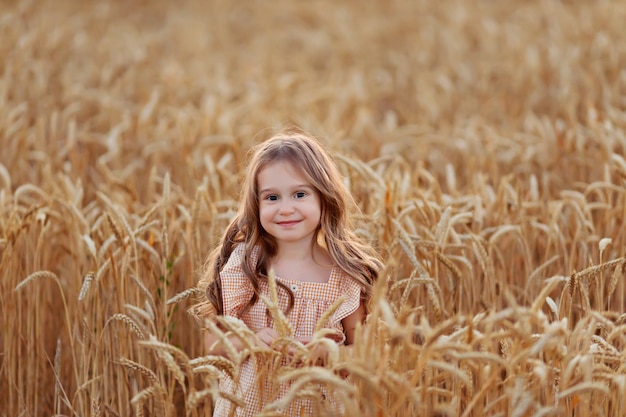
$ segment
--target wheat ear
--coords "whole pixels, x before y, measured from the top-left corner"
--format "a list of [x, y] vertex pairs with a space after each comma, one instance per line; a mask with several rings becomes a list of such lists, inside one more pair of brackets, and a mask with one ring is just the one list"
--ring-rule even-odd
[[280, 337], [291, 337], [293, 334], [293, 329], [290, 322], [279, 307], [278, 300], [276, 277], [273, 269], [269, 271], [268, 277], [268, 281], [270, 293], [270, 298], [263, 296], [260, 297], [267, 307], [275, 323], [277, 331]]

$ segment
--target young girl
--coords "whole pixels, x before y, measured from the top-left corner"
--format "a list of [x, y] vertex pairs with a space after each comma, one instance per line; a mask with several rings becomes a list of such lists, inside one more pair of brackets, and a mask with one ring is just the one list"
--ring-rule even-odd
[[[311, 339], [318, 320], [340, 296], [346, 297], [325, 326], [334, 331], [336, 342], [340, 344], [352, 344], [357, 324], [364, 321], [367, 301], [371, 295], [373, 285], [381, 268], [381, 263], [372, 249], [358, 238], [351, 228], [346, 212], [354, 204], [332, 159], [317, 140], [305, 132], [291, 130], [277, 134], [255, 148], [243, 183], [240, 209], [225, 232], [220, 244], [211, 257], [209, 272], [200, 280], [199, 287], [206, 291], [207, 300], [195, 310], [202, 315], [218, 314], [239, 318], [256, 336], [255, 344], [270, 348], [278, 336], [274, 323], [261, 296], [269, 297], [268, 275], [273, 269], [278, 287], [279, 304], [292, 326], [294, 338], [304, 343]], [[249, 359], [241, 367], [238, 381], [225, 377], [220, 389], [244, 399], [246, 408], [237, 408], [235, 416], [252, 416], [260, 412], [267, 403], [278, 398], [287, 391], [284, 385], [273, 399], [262, 381], [256, 381], [258, 365]], [[284, 411], [288, 415], [315, 415], [319, 401], [299, 400]], [[226, 354], [216, 335], [206, 331], [205, 343], [210, 354]], [[228, 416], [233, 405], [229, 400], [220, 397], [214, 411], [214, 416]], [[244, 343], [236, 336], [229, 339], [237, 349], [243, 349]]]

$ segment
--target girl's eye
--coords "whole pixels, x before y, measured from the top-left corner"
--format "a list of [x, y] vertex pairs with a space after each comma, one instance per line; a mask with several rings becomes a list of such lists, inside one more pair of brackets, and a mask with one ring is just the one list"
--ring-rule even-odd
[[276, 201], [278, 200], [278, 196], [276, 195], [269, 195], [265, 197], [266, 200], [271, 201]]
[[300, 191], [295, 193], [295, 197], [299, 199], [302, 198], [304, 198], [306, 196], [306, 192]]

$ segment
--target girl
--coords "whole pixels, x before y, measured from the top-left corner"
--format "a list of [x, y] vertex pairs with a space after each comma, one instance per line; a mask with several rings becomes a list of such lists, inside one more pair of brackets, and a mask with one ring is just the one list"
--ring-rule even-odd
[[[271, 348], [278, 336], [273, 320], [260, 296], [269, 296], [268, 274], [273, 269], [278, 289], [279, 305], [292, 325], [294, 337], [304, 343], [310, 340], [319, 319], [339, 297], [344, 296], [344, 300], [326, 324], [327, 328], [334, 331], [334, 338], [338, 344], [352, 344], [356, 325], [364, 321], [367, 301], [371, 295], [373, 285], [382, 266], [372, 248], [363, 243], [354, 233], [347, 217], [347, 210], [354, 205], [334, 162], [318, 141], [305, 132], [292, 130], [277, 134], [256, 147], [244, 180], [239, 211], [227, 228], [219, 246], [211, 256], [208, 273], [200, 280], [199, 287], [206, 292], [207, 300], [195, 309], [202, 316], [213, 314], [230, 316], [240, 319], [256, 336], [256, 345]], [[237, 408], [235, 416], [250, 416], [259, 413], [267, 403], [284, 395], [287, 387], [281, 386], [276, 395], [269, 392], [270, 377], [261, 382], [254, 379], [260, 365], [249, 359], [241, 366], [238, 383], [226, 376], [220, 389], [245, 399], [245, 408]], [[314, 415], [322, 399], [315, 401], [297, 400], [286, 411], [288, 415]], [[210, 354], [226, 354], [216, 335], [206, 331], [205, 343]], [[213, 412], [215, 416], [228, 416], [233, 403], [220, 397]], [[244, 346], [240, 339], [234, 336], [229, 340], [239, 350]]]

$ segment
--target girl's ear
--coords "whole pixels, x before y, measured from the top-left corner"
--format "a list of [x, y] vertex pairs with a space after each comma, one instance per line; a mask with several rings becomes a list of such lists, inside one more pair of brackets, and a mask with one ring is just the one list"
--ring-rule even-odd
[[322, 227], [320, 226], [317, 232], [316, 240], [318, 244], [319, 245], [325, 249], [329, 249], [328, 248], [326, 244], [326, 237]]

